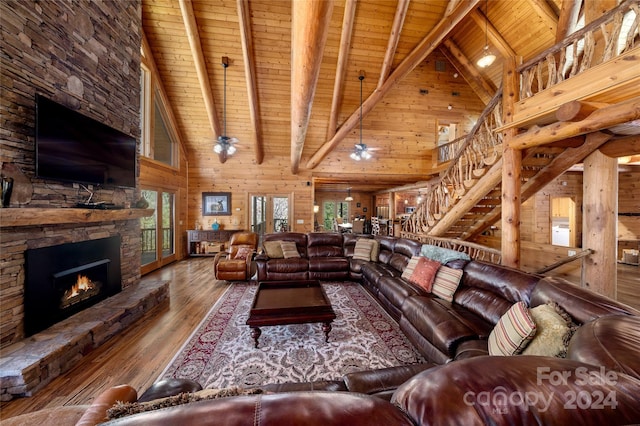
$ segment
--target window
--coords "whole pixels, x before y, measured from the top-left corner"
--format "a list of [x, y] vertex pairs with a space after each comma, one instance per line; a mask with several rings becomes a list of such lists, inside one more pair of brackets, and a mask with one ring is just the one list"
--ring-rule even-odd
[[141, 100], [140, 104], [141, 124], [141, 135], [140, 154], [145, 157], [152, 159], [172, 167], [178, 167], [178, 139], [170, 118], [163, 93], [160, 87], [149, 68], [145, 64], [141, 64]]

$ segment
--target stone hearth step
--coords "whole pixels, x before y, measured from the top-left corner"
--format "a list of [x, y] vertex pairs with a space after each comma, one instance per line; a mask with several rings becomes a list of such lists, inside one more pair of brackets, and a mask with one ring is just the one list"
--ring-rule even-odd
[[93, 350], [140, 318], [147, 312], [169, 299], [169, 281], [153, 280], [146, 280], [124, 289], [119, 293], [58, 323], [51, 327], [2, 350], [0, 358], [0, 401], [7, 401], [17, 397], [31, 396], [56, 377], [67, 371], [88, 353]]

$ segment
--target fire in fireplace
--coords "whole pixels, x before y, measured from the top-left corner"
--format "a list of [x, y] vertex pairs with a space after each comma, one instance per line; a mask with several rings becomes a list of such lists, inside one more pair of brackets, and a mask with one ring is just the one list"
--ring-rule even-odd
[[58, 290], [61, 295], [60, 300], [60, 309], [66, 309], [72, 306], [99, 295], [102, 287], [102, 283], [108, 279], [108, 269], [109, 259], [104, 259], [60, 272], [53, 275], [54, 285]]
[[30, 336], [120, 291], [121, 287], [120, 252], [120, 236], [27, 250], [26, 255], [25, 304], [25, 335]]

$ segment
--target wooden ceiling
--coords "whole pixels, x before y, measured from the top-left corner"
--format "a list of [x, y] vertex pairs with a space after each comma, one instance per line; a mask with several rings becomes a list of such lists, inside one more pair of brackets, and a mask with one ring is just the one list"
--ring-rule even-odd
[[[501, 81], [503, 57], [515, 54], [525, 61], [555, 44], [559, 16], [571, 20], [569, 12], [560, 12], [562, 0], [461, 0], [352, 0], [320, 1], [248, 0], [142, 0], [143, 30], [178, 126], [177, 130], [186, 151], [190, 176], [208, 177], [216, 170], [262, 170], [265, 176], [298, 176], [302, 180], [313, 180], [317, 191], [352, 187], [354, 191], [374, 191], [422, 181], [438, 171], [434, 157], [438, 125], [454, 123], [463, 134], [470, 129]], [[228, 57], [226, 111], [226, 135], [239, 138], [238, 151], [223, 164], [213, 150], [214, 141], [223, 131], [224, 70], [221, 57]], [[362, 141], [374, 150], [372, 160], [356, 162], [348, 157], [360, 137], [360, 71], [366, 75], [362, 83], [363, 108]], [[495, 64], [483, 69], [476, 66], [485, 44], [485, 30], [491, 52], [498, 56]], [[564, 1], [565, 5], [576, 4], [579, 11], [580, 1]]]

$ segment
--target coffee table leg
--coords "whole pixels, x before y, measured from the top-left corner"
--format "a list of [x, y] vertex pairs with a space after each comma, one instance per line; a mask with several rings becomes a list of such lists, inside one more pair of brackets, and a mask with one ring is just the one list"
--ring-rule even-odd
[[325, 342], [328, 342], [329, 336], [329, 332], [332, 330], [331, 321], [328, 322], [324, 322], [322, 326], [322, 330], [324, 331], [325, 337]]
[[258, 341], [261, 334], [261, 332], [260, 328], [256, 327], [251, 327], [251, 336], [254, 340], [255, 344], [254, 348], [258, 348]]

